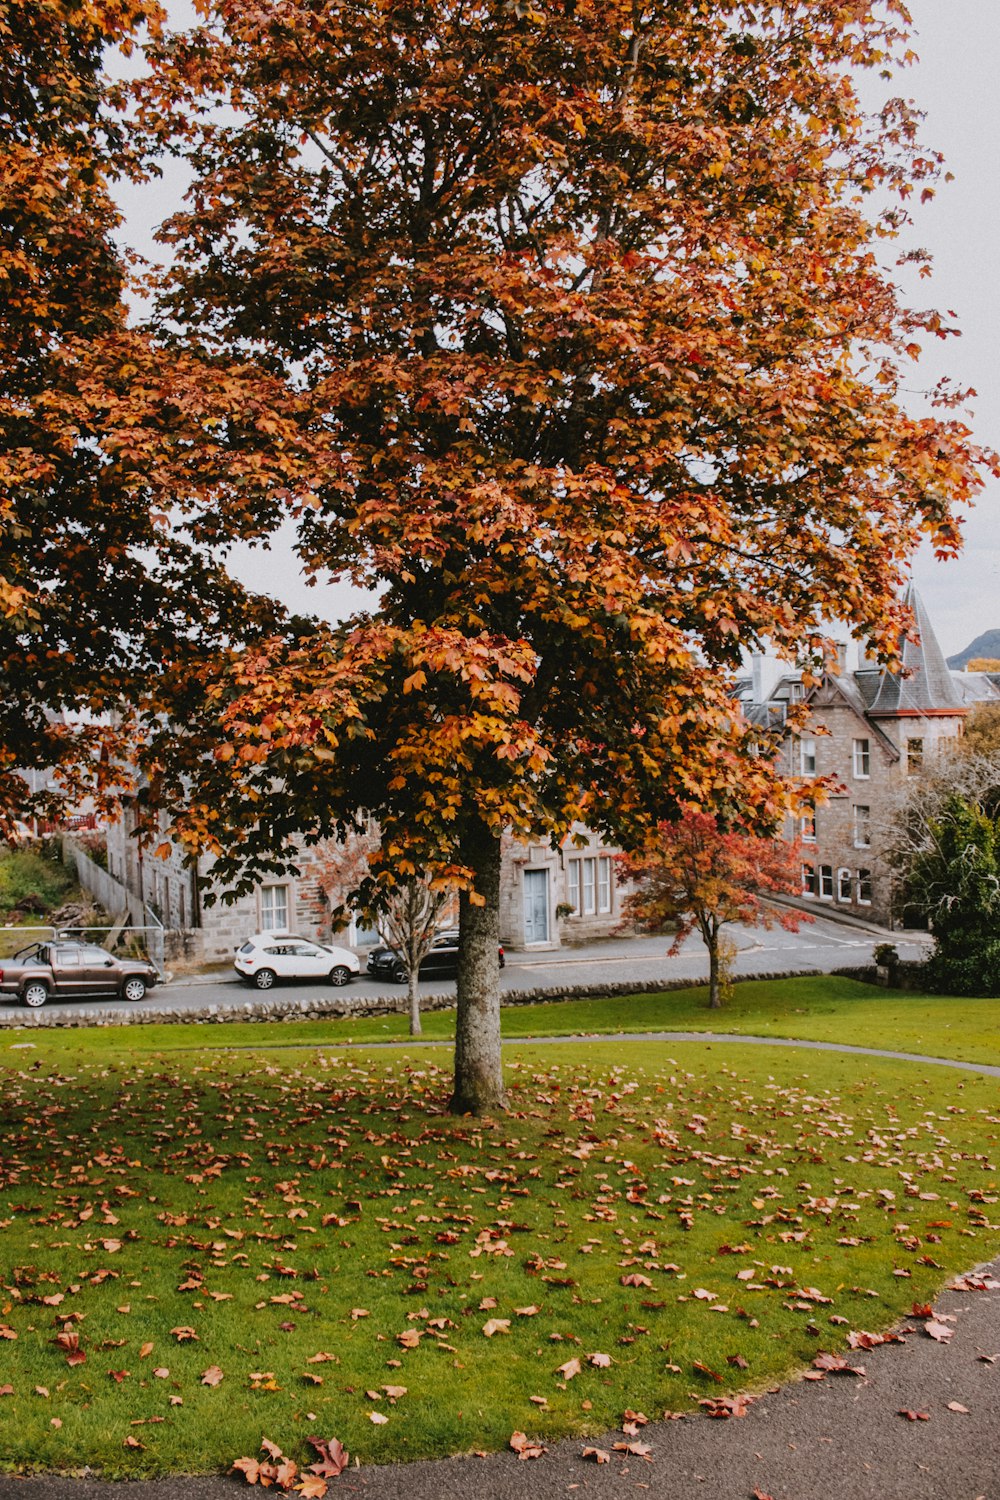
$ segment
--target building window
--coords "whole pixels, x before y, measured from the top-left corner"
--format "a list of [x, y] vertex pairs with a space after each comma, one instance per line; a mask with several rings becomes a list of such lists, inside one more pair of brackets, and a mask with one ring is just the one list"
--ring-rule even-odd
[[817, 764], [816, 757], [816, 743], [815, 738], [801, 738], [799, 745], [800, 759], [800, 774], [805, 775], [816, 775]]
[[610, 857], [599, 857], [598, 862], [598, 912], [603, 913], [610, 913], [612, 909], [612, 882], [611, 861]]
[[790, 701], [793, 703], [801, 702], [803, 697], [803, 684], [800, 682], [792, 682], [790, 685]]
[[906, 742], [906, 765], [907, 773], [918, 771], [922, 768], [924, 756], [924, 743], [922, 738], [908, 738]]
[[815, 867], [810, 863], [803, 863], [802, 868], [802, 889], [803, 895], [812, 897], [816, 895], [816, 876]]
[[834, 882], [833, 867], [828, 865], [822, 865], [820, 868], [820, 895], [822, 899], [833, 899], [834, 891]]
[[854, 840], [855, 847], [862, 848], [871, 847], [870, 807], [866, 805], [853, 805], [853, 818]]
[[841, 868], [838, 872], [838, 901], [849, 903], [852, 901], [852, 897], [853, 879], [851, 870], [846, 868]]
[[593, 915], [596, 909], [595, 900], [595, 884], [596, 862], [595, 858], [586, 858], [580, 861], [582, 868], [582, 912], [586, 915]]
[[572, 859], [567, 864], [568, 904], [572, 907], [574, 915], [580, 915], [580, 860]]
[[871, 760], [869, 739], [854, 739], [853, 744], [853, 774], [856, 779], [868, 779], [870, 775], [870, 766]]
[[287, 931], [289, 920], [289, 889], [287, 885], [270, 885], [261, 887], [260, 898], [262, 928], [266, 931]]
[[858, 871], [857, 898], [859, 904], [872, 904], [872, 886], [870, 870], [862, 869]]
[[800, 833], [803, 841], [816, 842], [816, 819], [815, 808], [811, 807], [803, 813], [800, 822]]

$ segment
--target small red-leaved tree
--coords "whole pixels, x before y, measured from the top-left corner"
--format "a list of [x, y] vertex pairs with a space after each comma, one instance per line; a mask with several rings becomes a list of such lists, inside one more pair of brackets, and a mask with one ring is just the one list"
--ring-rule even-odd
[[709, 954], [709, 1007], [720, 1008], [732, 954], [720, 932], [725, 925], [737, 922], [796, 930], [802, 921], [814, 920], [809, 914], [765, 904], [766, 894], [801, 894], [798, 846], [780, 840], [755, 836], [739, 827], [725, 829], [710, 815], [691, 811], [675, 822], [661, 822], [653, 839], [641, 853], [619, 856], [620, 875], [635, 884], [623, 903], [624, 920], [650, 932], [660, 932], [670, 922], [678, 925], [669, 953], [674, 955], [690, 932], [698, 929]]

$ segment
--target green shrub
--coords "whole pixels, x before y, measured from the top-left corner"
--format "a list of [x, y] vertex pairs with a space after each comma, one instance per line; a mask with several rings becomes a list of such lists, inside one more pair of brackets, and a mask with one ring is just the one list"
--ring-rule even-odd
[[0, 912], [9, 912], [22, 901], [29, 903], [33, 910], [45, 912], [60, 904], [74, 885], [74, 877], [63, 865], [46, 859], [34, 850], [0, 850]]
[[962, 996], [1000, 996], [1000, 939], [992, 939], [960, 950], [939, 945], [927, 963], [927, 973], [931, 988], [940, 993]]

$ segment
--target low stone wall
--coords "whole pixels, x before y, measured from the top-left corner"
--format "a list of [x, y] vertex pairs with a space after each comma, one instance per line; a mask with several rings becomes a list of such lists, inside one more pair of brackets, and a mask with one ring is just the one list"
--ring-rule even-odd
[[927, 984], [927, 967], [924, 961], [903, 960], [890, 967], [872, 965], [840, 968], [831, 972], [838, 976], [852, 979], [875, 986], [892, 988], [911, 992], [932, 993]]
[[[161, 990], [159, 1003], [132, 1008], [124, 1001], [94, 1005], [73, 1005], [72, 1011], [28, 1010], [16, 1003], [0, 1009], [0, 1028], [34, 1029], [52, 1027], [121, 1026], [181, 1023], [222, 1024], [233, 1022], [274, 1022], [374, 1016], [409, 1013], [406, 994], [354, 999], [337, 991], [328, 996], [262, 995], [250, 991], [245, 999], [196, 1007], [171, 1006]], [[656, 980], [592, 984], [567, 984], [501, 992], [502, 1006], [524, 1005], [550, 1000], [609, 998], [674, 991], [698, 986], [702, 981], [672, 977]], [[455, 992], [421, 996], [421, 1012], [455, 1009]], [[736, 977], [734, 983], [792, 978], [816, 974], [814, 969], [780, 971]]]

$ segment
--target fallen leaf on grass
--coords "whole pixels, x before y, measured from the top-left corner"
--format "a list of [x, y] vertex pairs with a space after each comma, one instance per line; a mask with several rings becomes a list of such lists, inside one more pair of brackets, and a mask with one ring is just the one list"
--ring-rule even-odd
[[484, 1325], [482, 1329], [483, 1335], [489, 1338], [498, 1333], [508, 1334], [510, 1327], [510, 1319], [490, 1319]]
[[14, 1392], [14, 1387], [10, 1384], [5, 1384], [0, 1387], [0, 1397], [13, 1396]]
[[224, 1373], [216, 1364], [207, 1368], [202, 1374], [201, 1379], [201, 1384], [211, 1387], [215, 1387], [219, 1385], [224, 1378]]
[[523, 1317], [528, 1317], [535, 1316], [540, 1312], [541, 1308], [534, 1304], [513, 1309], [516, 1316]]
[[653, 1284], [650, 1279], [638, 1273], [630, 1273], [619, 1278], [621, 1285], [625, 1287], [647, 1287], [651, 1288]]
[[509, 1444], [512, 1450], [516, 1452], [520, 1460], [537, 1459], [548, 1450], [544, 1446], [530, 1439], [522, 1432], [516, 1430], [510, 1437]]
[[593, 1367], [600, 1368], [609, 1368], [613, 1362], [611, 1357], [601, 1352], [596, 1352], [587, 1356], [589, 1362]]
[[123, 1447], [131, 1449], [144, 1449], [144, 1445], [136, 1438], [132, 1435], [127, 1435], [123, 1441]]
[[61, 1419], [57, 1417], [53, 1417], [50, 1421], [50, 1426], [57, 1430], [61, 1428], [63, 1424]]
[[348, 1465], [350, 1455], [337, 1438], [325, 1440], [315, 1436], [308, 1436], [307, 1441], [319, 1455], [318, 1461], [309, 1466], [310, 1473], [325, 1478], [337, 1478]]
[[389, 1419], [383, 1413], [376, 1411], [369, 1412], [369, 1421], [376, 1425], [384, 1425], [388, 1423]]
[[582, 1365], [579, 1359], [574, 1357], [558, 1367], [557, 1373], [563, 1376], [566, 1381], [570, 1380], [580, 1373], [582, 1369]]
[[170, 1329], [170, 1332], [178, 1342], [192, 1341], [197, 1341], [198, 1336], [193, 1328], [186, 1326], [181, 1326]]

